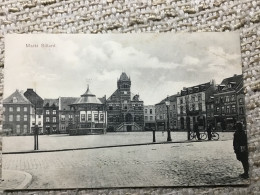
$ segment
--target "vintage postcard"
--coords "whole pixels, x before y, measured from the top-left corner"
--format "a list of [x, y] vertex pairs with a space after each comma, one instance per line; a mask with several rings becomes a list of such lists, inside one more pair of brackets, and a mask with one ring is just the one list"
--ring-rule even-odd
[[166, 186], [170, 187], [183, 186], [204, 186], [245, 185], [249, 184], [248, 173], [247, 129], [245, 117], [245, 107], [241, 61], [239, 32], [227, 33], [184, 33], [146, 34], [48, 35], [44, 34], [24, 35], [6, 35], [5, 41], [4, 93], [3, 108], [3, 146], [2, 177], [1, 188], [6, 189], [101, 188]]

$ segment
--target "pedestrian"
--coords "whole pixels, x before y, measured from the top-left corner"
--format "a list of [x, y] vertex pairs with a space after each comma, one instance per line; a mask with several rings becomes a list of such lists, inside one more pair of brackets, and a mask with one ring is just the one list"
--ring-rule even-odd
[[201, 140], [199, 130], [198, 122], [195, 122], [194, 128], [194, 132], [195, 132], [198, 140]]
[[207, 132], [208, 136], [208, 140], [211, 140], [212, 138], [212, 131], [213, 125], [211, 123], [208, 125]]
[[236, 125], [236, 130], [234, 134], [233, 145], [234, 151], [236, 155], [237, 160], [239, 160], [242, 164], [244, 171], [244, 173], [239, 175], [241, 177], [245, 179], [249, 178], [248, 172], [249, 170], [248, 156], [247, 141], [247, 137], [245, 131], [244, 132], [242, 123], [238, 122]]

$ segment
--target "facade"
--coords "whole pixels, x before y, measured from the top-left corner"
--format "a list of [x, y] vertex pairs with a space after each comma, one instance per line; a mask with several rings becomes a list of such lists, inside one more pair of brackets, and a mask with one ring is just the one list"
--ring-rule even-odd
[[72, 110], [70, 105], [74, 103], [79, 98], [73, 97], [59, 97], [58, 101], [59, 103], [59, 118], [58, 116], [59, 124], [59, 132], [62, 133], [68, 133], [70, 128], [72, 128], [74, 120], [74, 111]]
[[131, 81], [129, 77], [123, 72], [117, 82], [117, 90], [108, 98], [106, 103], [108, 115], [108, 131], [142, 131], [144, 128], [144, 108], [142, 100], [140, 100], [139, 95], [131, 93]]
[[204, 129], [205, 129], [207, 125], [206, 114], [207, 114], [206, 109], [206, 100], [207, 100], [214, 94], [216, 89], [215, 82], [213, 81], [210, 82], [191, 87], [182, 89], [180, 95], [177, 99], [177, 103], [178, 123], [178, 129], [183, 130], [193, 130], [193, 128], [196, 122], [198, 122], [199, 128]]
[[31, 119], [34, 115], [34, 110], [33, 106], [29, 100], [24, 96], [23, 92], [16, 90], [15, 92], [5, 99], [3, 101], [3, 111], [4, 109], [3, 116], [3, 132], [8, 135], [26, 135], [31, 134], [33, 133], [31, 127], [32, 127], [31, 120]]
[[[32, 90], [34, 89], [27, 89], [27, 90], [24, 94], [25, 97], [31, 102], [34, 109], [35, 110], [36, 108], [36, 117], [35, 115], [31, 117], [31, 130], [32, 132], [35, 125], [35, 123], [38, 126], [39, 130], [39, 134], [43, 134], [43, 100], [37, 93]], [[36, 120], [36, 123], [35, 122]]]
[[58, 99], [44, 99], [43, 106], [43, 130], [44, 134], [54, 134], [59, 133], [59, 104]]
[[[167, 130], [167, 122], [169, 116], [169, 128], [172, 130], [177, 130], [178, 126], [177, 125], [177, 99], [178, 95], [173, 95], [166, 98], [159, 103], [155, 105], [156, 120], [157, 130], [162, 131]], [[167, 99], [170, 101], [170, 104], [168, 109], [169, 115], [168, 117], [167, 110], [166, 103], [165, 103]]]
[[223, 131], [233, 131], [235, 128], [235, 123], [238, 121], [242, 121], [245, 125], [245, 119], [244, 106], [245, 108], [243, 89], [243, 79], [242, 75], [233, 75], [235, 76], [224, 79], [218, 87], [217, 91], [218, 92], [214, 94], [215, 108], [214, 117], [215, 115], [215, 123], [217, 128]]
[[153, 105], [146, 105], [148, 106], [144, 106], [144, 122], [145, 130], [151, 130], [156, 128], [155, 111], [155, 106]]
[[[88, 87], [86, 92], [79, 98], [77, 98], [75, 102], [69, 105], [70, 109], [70, 110], [67, 115], [71, 115], [71, 119], [67, 119], [69, 120], [68, 127], [68, 131], [70, 135], [76, 135], [97, 134], [106, 133], [107, 119], [107, 115], [105, 101], [105, 97], [103, 98], [97, 98], [95, 97], [97, 96], [90, 92], [89, 87]], [[68, 101], [67, 102], [74, 100], [71, 98], [66, 100]]]

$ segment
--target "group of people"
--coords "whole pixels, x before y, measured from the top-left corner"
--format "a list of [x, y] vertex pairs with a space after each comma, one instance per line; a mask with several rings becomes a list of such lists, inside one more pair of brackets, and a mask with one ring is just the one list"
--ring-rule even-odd
[[[236, 130], [234, 134], [233, 142], [233, 146], [234, 152], [236, 155], [237, 160], [239, 160], [242, 164], [244, 170], [244, 174], [240, 174], [240, 177], [245, 179], [249, 178], [249, 173], [248, 175], [249, 170], [248, 155], [247, 142], [247, 138], [246, 133], [243, 129], [243, 125], [241, 122], [237, 122], [235, 126]], [[208, 140], [211, 140], [212, 138], [213, 125], [211, 124], [209, 124], [207, 128]], [[198, 123], [195, 123], [194, 126], [194, 131], [196, 134], [198, 140], [201, 140], [199, 131], [199, 127]]]
[[[198, 140], [201, 140], [199, 129], [199, 125], [197, 121], [194, 125], [194, 131], [196, 134]], [[213, 125], [211, 124], [209, 124], [207, 128], [208, 140], [211, 140], [212, 139], [212, 135]]]

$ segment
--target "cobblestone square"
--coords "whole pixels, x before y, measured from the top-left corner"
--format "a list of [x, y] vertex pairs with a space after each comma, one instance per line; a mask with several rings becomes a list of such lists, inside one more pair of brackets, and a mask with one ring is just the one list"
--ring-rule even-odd
[[[233, 151], [232, 140], [232, 133], [220, 135], [221, 140], [217, 141], [190, 142], [170, 143], [166, 144], [144, 145], [121, 147], [79, 150], [52, 152], [13, 154], [3, 154], [3, 169], [22, 171], [30, 174], [32, 179], [27, 187], [31, 189], [42, 188], [76, 188], [123, 187], [146, 186], [186, 186], [209, 185], [219, 185], [248, 184], [248, 180], [243, 180], [239, 178], [239, 174], [243, 172], [242, 164], [237, 160]], [[75, 147], [79, 147], [79, 139], [85, 140], [86, 135], [76, 137], [67, 137], [71, 144], [75, 138]], [[171, 137], [185, 141], [186, 133], [173, 133]], [[106, 135], [114, 137], [115, 141], [121, 140], [124, 144], [128, 139], [126, 135], [123, 142], [119, 134], [117, 135]], [[61, 148], [67, 146], [57, 138], [56, 146]], [[143, 138], [146, 137], [145, 134], [139, 134], [139, 142], [144, 142]], [[158, 139], [166, 138], [166, 133], [163, 137], [162, 132], [158, 132]], [[22, 150], [26, 149], [21, 146]], [[65, 139], [65, 136], [60, 138]]]

